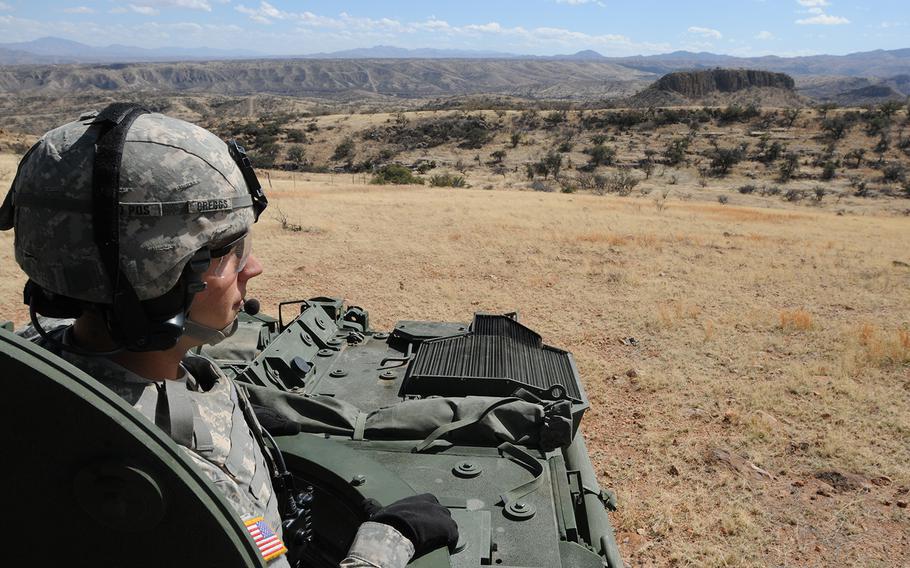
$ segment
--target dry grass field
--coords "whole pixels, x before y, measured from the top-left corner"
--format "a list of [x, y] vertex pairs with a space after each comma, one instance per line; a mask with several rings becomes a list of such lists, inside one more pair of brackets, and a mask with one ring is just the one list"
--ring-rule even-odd
[[[601, 482], [618, 493], [620, 508], [613, 516], [624, 557], [632, 566], [897, 566], [910, 564], [910, 256], [910, 217], [881, 214], [841, 214], [818, 208], [768, 209], [668, 198], [660, 203], [635, 197], [354, 184], [350, 175], [271, 173], [271, 207], [255, 230], [255, 251], [268, 270], [249, 286], [268, 312], [281, 300], [333, 294], [370, 310], [374, 327], [389, 329], [397, 319], [469, 320], [474, 311], [519, 311], [522, 322], [543, 334], [545, 342], [574, 351], [592, 404], [583, 426]], [[0, 232], [0, 255], [5, 277], [0, 285], [0, 312], [20, 324], [27, 318], [19, 296], [24, 279], [12, 258], [12, 234]], [[0, 155], [1, 186], [8, 187], [17, 157]], [[278, 221], [279, 211], [301, 231], [286, 231]]]

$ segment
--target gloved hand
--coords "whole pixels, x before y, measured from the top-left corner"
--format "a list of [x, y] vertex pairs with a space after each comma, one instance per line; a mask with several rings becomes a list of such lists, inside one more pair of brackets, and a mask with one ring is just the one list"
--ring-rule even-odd
[[440, 504], [435, 496], [427, 493], [404, 498], [385, 507], [373, 499], [366, 499], [362, 504], [371, 521], [389, 525], [396, 529], [415, 546], [415, 558], [443, 546], [453, 547], [458, 542], [458, 529], [448, 509]]

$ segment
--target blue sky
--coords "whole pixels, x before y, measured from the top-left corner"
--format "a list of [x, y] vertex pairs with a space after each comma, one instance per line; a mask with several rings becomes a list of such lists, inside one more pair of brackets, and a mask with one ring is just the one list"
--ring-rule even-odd
[[592, 49], [609, 56], [662, 53], [682, 49], [744, 56], [830, 54], [910, 47], [910, 0], [707, 0], [695, 2], [640, 0], [462, 0], [458, 1], [202, 0], [0, 0], [0, 42], [24, 41], [51, 35], [95, 45], [122, 44], [146, 47], [186, 47], [243, 48], [269, 54], [301, 54], [380, 45], [488, 50], [545, 55]]

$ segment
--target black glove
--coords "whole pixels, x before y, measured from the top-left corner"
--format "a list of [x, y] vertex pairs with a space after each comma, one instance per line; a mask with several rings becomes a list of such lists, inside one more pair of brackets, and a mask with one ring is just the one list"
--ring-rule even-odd
[[365, 499], [363, 506], [371, 521], [388, 525], [394, 528], [409, 540], [415, 547], [415, 558], [443, 546], [453, 547], [458, 542], [458, 529], [448, 509], [440, 504], [435, 496], [428, 493], [403, 498], [383, 508], [375, 499]]
[[257, 419], [262, 427], [270, 434], [278, 436], [296, 434], [300, 432], [300, 425], [271, 408], [252, 404], [252, 407]]

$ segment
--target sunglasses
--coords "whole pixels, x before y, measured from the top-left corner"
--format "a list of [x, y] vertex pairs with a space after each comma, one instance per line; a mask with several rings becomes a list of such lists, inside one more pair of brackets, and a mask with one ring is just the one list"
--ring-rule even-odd
[[248, 232], [238, 238], [221, 247], [215, 248], [211, 250], [212, 266], [212, 274], [214, 277], [221, 278], [227, 275], [236, 274], [242, 271], [246, 265], [250, 255], [252, 247], [252, 234]]

